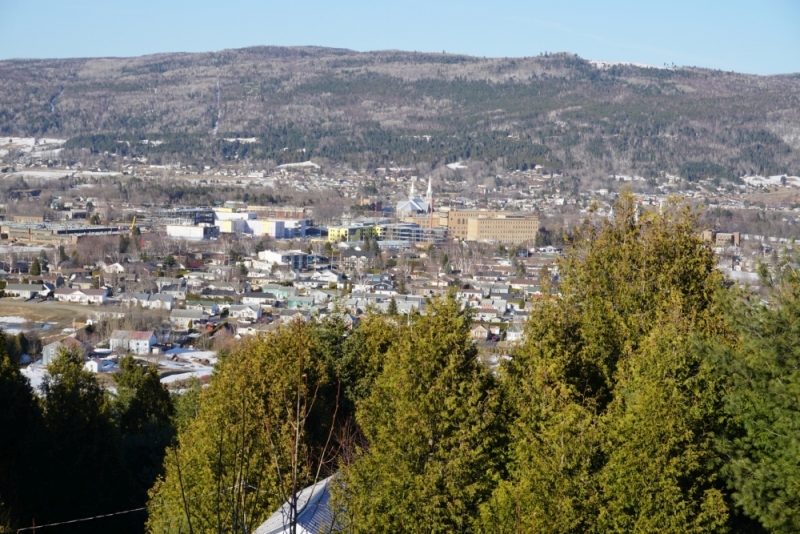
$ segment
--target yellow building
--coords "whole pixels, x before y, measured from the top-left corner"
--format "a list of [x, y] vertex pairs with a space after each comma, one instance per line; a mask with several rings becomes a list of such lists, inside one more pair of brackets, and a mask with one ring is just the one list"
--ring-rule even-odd
[[367, 236], [372, 237], [377, 237], [379, 231], [377, 227], [373, 225], [353, 225], [351, 226], [334, 226], [328, 228], [328, 241], [332, 243], [346, 241], [346, 242], [359, 241], [363, 241]]
[[509, 214], [509, 212], [499, 211], [473, 210], [458, 210], [448, 212], [447, 217], [448, 236], [452, 239], [468, 239], [468, 219], [478, 217], [496, 217]]
[[537, 216], [515, 216], [508, 215], [500, 217], [473, 217], [467, 219], [467, 234], [466, 239], [472, 241], [486, 241], [499, 242], [505, 244], [518, 244], [528, 241], [535, 241], [539, 228], [539, 221]]

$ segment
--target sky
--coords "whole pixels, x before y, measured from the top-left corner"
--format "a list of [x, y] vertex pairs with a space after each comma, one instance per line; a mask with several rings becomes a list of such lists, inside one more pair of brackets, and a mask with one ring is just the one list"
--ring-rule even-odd
[[360, 51], [395, 49], [412, 51], [456, 53], [490, 57], [523, 57], [548, 52], [571, 52], [588, 59], [662, 65], [693, 66], [763, 75], [800, 72], [800, 0], [544, 0], [339, 0], [335, 1], [307, 0], [301, 2], [262, 0], [139, 0], [122, 2], [115, 0], [0, 0], [0, 59], [131, 56], [167, 52], [201, 52], [260, 45], [294, 46], [305, 45], [345, 48]]

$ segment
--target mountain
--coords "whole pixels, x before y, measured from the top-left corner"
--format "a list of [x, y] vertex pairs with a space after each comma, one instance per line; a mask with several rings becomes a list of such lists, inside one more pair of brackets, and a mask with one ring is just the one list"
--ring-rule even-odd
[[633, 173], [648, 177], [670, 172], [692, 178], [711, 176], [733, 179], [745, 174], [800, 173], [800, 75], [756, 76], [694, 68], [660, 68], [589, 61], [566, 53], [524, 58], [483, 58], [460, 55], [386, 51], [361, 53], [342, 49], [307, 47], [259, 47], [200, 54], [175, 53], [139, 57], [48, 60], [12, 60], [0, 62], [0, 135], [68, 138], [66, 156], [79, 159], [86, 150], [147, 157], [154, 162], [180, 161], [198, 163], [251, 160], [277, 164], [309, 160], [340, 162], [367, 168], [390, 164], [434, 166], [471, 159], [517, 169], [538, 164], [583, 175]]

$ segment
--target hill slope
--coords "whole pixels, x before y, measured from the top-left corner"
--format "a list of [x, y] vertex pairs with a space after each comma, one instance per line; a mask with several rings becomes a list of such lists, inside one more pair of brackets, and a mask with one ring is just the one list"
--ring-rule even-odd
[[[389, 51], [362, 53], [339, 49], [261, 47], [200, 54], [164, 54], [140, 57], [57, 60], [16, 60], [0, 62], [0, 135], [66, 137], [74, 158], [81, 148], [148, 156], [152, 160], [194, 162], [251, 159], [284, 163], [316, 157], [367, 167], [391, 163], [437, 165], [464, 159], [477, 159], [519, 169], [538, 163], [579, 173], [633, 173], [648, 176], [669, 171], [687, 176], [798, 173], [800, 165], [800, 75], [762, 77], [691, 68], [667, 69], [595, 63], [567, 54], [511, 59]], [[254, 138], [256, 142], [228, 141], [224, 138]], [[145, 138], [162, 141], [157, 145], [140, 143]]]

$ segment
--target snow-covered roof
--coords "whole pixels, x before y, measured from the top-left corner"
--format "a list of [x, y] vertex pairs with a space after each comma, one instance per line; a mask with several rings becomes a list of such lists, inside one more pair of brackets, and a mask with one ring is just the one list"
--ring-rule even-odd
[[[335, 515], [330, 506], [330, 496], [329, 487], [336, 474], [302, 490], [297, 497], [297, 505], [298, 511], [296, 521], [297, 527], [296, 534], [316, 534], [320, 532], [339, 531], [335, 524]], [[292, 531], [289, 524], [290, 507], [288, 501], [267, 520], [255, 530], [254, 534], [282, 534]]]

